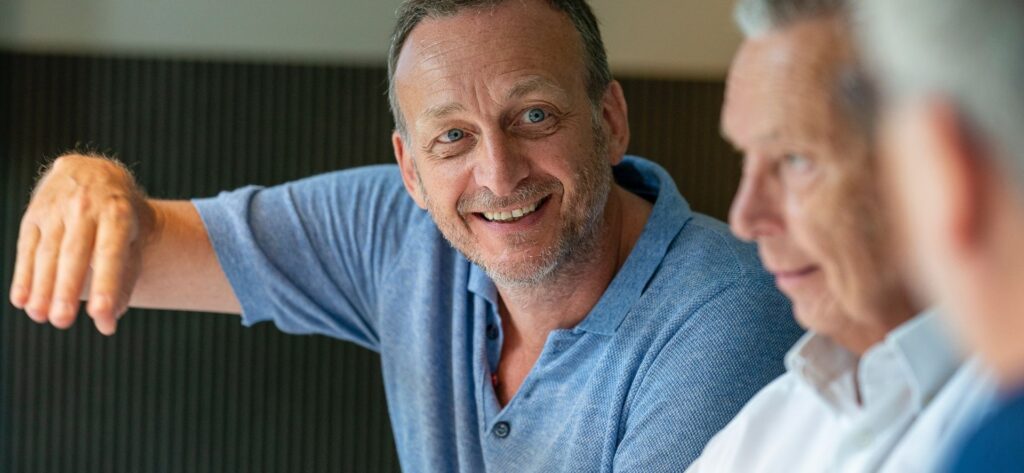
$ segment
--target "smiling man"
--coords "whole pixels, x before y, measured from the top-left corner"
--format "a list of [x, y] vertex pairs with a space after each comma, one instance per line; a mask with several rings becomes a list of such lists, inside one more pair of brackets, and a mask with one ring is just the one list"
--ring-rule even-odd
[[629, 140], [626, 105], [620, 85], [611, 79], [595, 18], [584, 1], [466, 1], [416, 0], [402, 5], [389, 60], [391, 102], [397, 126], [392, 140], [398, 165], [343, 171], [267, 189], [252, 187], [190, 202], [144, 200], [127, 171], [107, 160], [78, 156], [59, 159], [40, 183], [24, 218], [11, 300], [36, 320], [67, 328], [73, 321], [91, 260], [88, 312], [102, 332], [110, 334], [126, 305], [241, 313], [245, 325], [271, 320], [285, 332], [325, 334], [379, 351], [398, 453], [405, 471], [680, 471], [753, 393], [782, 371], [781, 356], [799, 335], [786, 302], [760, 267], [754, 249], [734, 239], [723, 224], [690, 211], [667, 172], [647, 160], [624, 156]]

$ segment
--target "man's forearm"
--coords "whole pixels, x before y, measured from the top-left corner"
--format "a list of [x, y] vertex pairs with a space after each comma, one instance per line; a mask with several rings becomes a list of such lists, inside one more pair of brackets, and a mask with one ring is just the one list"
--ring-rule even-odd
[[153, 234], [143, 245], [139, 278], [131, 296], [130, 305], [135, 307], [232, 313], [240, 313], [240, 306], [220, 265], [213, 247], [199, 214], [194, 205], [188, 201], [147, 200], [149, 207], [153, 209], [154, 221]]

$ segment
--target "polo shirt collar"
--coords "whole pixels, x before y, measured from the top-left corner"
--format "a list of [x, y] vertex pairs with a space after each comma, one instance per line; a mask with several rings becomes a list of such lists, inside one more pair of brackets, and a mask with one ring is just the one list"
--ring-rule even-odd
[[[640, 298], [662, 262], [671, 244], [685, 225], [694, 216], [689, 206], [678, 190], [672, 178], [664, 168], [650, 161], [634, 156], [626, 156], [622, 162], [613, 168], [614, 180], [621, 186], [646, 200], [654, 202], [652, 211], [641, 235], [624, 264], [613, 279], [603, 295], [587, 317], [572, 330], [605, 335], [614, 334], [635, 302]], [[498, 296], [496, 286], [481, 268], [472, 263], [469, 278], [468, 290], [497, 306]]]

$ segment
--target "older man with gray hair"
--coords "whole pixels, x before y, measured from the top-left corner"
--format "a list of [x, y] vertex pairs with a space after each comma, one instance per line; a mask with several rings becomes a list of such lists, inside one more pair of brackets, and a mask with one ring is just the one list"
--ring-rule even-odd
[[735, 13], [746, 38], [730, 71], [723, 114], [723, 133], [744, 154], [743, 177], [729, 220], [738, 237], [757, 242], [761, 259], [782, 291], [793, 301], [795, 318], [810, 331], [786, 356], [787, 373], [759, 392], [710, 444], [688, 471], [773, 472], [891, 472], [926, 471], [935, 467], [936, 451], [951, 443], [957, 425], [970, 420], [970, 405], [986, 400], [986, 386], [973, 364], [966, 365], [936, 315], [922, 311], [925, 305], [915, 300], [900, 274], [891, 268], [888, 229], [875, 179], [874, 94], [861, 66], [851, 30], [852, 0], [741, 0]]
[[1024, 4], [1018, 0], [872, 0], [865, 2], [864, 37], [890, 98], [886, 133], [888, 178], [886, 184], [895, 201], [911, 274], [920, 292], [940, 299], [953, 324], [999, 378], [1001, 396], [996, 409], [971, 436], [952, 471], [1024, 471], [1024, 312], [1024, 151], [1024, 93]]

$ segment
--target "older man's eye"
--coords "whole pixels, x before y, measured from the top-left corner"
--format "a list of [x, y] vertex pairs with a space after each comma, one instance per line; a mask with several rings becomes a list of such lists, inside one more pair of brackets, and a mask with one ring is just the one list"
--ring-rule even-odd
[[783, 160], [785, 166], [790, 170], [800, 172], [809, 170], [812, 166], [811, 160], [800, 154], [787, 154]]
[[442, 136], [439, 141], [443, 143], [453, 143], [462, 140], [465, 136], [465, 132], [460, 129], [451, 129], [446, 132]]
[[524, 112], [523, 118], [526, 123], [532, 124], [536, 124], [541, 122], [548, 118], [548, 114], [545, 110], [538, 108], [533, 108]]

